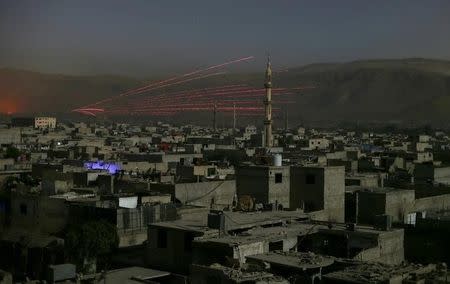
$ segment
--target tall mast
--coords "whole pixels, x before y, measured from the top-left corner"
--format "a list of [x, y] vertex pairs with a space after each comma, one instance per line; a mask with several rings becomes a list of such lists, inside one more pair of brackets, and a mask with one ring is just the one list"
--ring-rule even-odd
[[271, 100], [272, 84], [272, 75], [270, 57], [268, 57], [267, 61], [267, 65], [265, 75], [265, 81], [264, 85], [266, 92], [266, 94], [265, 98], [263, 102], [265, 107], [265, 118], [264, 122], [265, 134], [265, 148], [269, 148], [273, 146], [272, 127], [272, 104]]

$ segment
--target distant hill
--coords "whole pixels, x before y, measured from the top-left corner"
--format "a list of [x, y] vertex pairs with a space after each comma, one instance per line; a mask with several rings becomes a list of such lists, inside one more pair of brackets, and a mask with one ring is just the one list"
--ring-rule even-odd
[[[303, 91], [296, 98], [296, 103], [289, 106], [289, 115], [291, 123], [296, 123], [301, 120], [320, 121], [332, 120], [337, 121], [368, 120], [386, 121], [401, 120], [450, 122], [450, 61], [411, 58], [396, 60], [365, 60], [343, 63], [312, 64], [278, 73], [274, 73], [273, 83], [275, 87], [292, 87], [300, 85], [314, 85], [315, 89]], [[70, 76], [45, 74], [9, 69], [0, 69], [0, 112], [6, 112], [9, 107], [14, 112], [63, 112], [119, 93], [129, 88], [141, 86], [141, 81], [131, 78], [112, 76]], [[192, 82], [172, 89], [179, 89], [195, 87], [207, 87], [232, 83], [244, 83], [254, 86], [262, 86], [263, 77], [262, 73], [228, 74]]]
[[44, 74], [27, 71], [11, 69], [0, 69], [0, 112], [7, 112], [9, 107], [15, 112], [41, 113], [42, 112], [63, 112], [68, 111], [78, 106], [119, 93], [124, 90], [139, 85], [139, 81], [134, 79], [124, 77], [112, 76], [71, 76], [56, 74]]

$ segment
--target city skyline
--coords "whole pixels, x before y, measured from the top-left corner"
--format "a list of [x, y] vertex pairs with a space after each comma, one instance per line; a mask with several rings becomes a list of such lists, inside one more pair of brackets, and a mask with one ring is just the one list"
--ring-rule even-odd
[[277, 0], [218, 1], [204, 0], [76, 0], [5, 0], [0, 2], [0, 284], [71, 283], [249, 284], [422, 283], [448, 283], [450, 256], [450, 105], [450, 0], [363, 1], [359, 0]]

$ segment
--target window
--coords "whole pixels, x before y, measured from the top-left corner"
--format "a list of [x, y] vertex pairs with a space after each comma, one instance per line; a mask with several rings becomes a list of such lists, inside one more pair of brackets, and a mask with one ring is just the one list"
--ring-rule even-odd
[[214, 168], [208, 168], [207, 171], [207, 175], [210, 176], [217, 174], [216, 173], [216, 169]]
[[166, 231], [162, 229], [158, 229], [157, 238], [157, 244], [158, 248], [166, 248], [167, 246], [167, 231]]
[[282, 173], [275, 173], [275, 183], [282, 183]]
[[190, 233], [186, 233], [184, 236], [184, 248], [186, 252], [191, 252], [192, 250], [192, 242], [193, 238], [191, 234]]
[[311, 174], [307, 174], [305, 177], [305, 183], [308, 184], [315, 184], [315, 175]]
[[281, 251], [283, 250], [283, 241], [277, 241], [273, 242], [270, 242], [269, 245], [269, 251], [271, 251], [271, 252], [276, 250]]
[[21, 215], [27, 215], [27, 205], [25, 204], [20, 204], [20, 211]]

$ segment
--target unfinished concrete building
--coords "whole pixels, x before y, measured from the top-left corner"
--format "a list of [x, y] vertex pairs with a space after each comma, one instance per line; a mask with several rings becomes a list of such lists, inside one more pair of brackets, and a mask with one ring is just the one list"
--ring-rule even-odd
[[322, 278], [322, 269], [329, 267], [334, 263], [334, 258], [326, 256], [317, 255], [311, 252], [305, 253], [292, 251], [290, 252], [274, 251], [263, 254], [248, 256], [247, 261], [248, 264], [255, 264], [263, 267], [268, 265], [268, 271], [276, 275], [282, 276], [290, 280], [291, 283], [319, 283]]
[[170, 222], [165, 222], [150, 224], [148, 228], [147, 245], [145, 257], [146, 264], [153, 267], [177, 273], [188, 274], [192, 260], [192, 243], [194, 238], [209, 234], [218, 235], [218, 230], [208, 228], [202, 220], [193, 220], [189, 221], [181, 220]]
[[271, 204], [276, 205], [277, 209], [290, 208], [290, 168], [287, 166], [276, 166], [255, 165], [249, 166], [239, 167], [236, 172], [236, 189], [238, 197], [247, 196], [254, 198], [255, 202], [266, 205]]
[[192, 283], [204, 284], [208, 284], [212, 283], [217, 284], [283, 284], [289, 284], [289, 281], [279, 276], [276, 276], [270, 273], [260, 269], [256, 270], [254, 268], [246, 270], [233, 268], [217, 264], [206, 266], [194, 264], [192, 267], [192, 272], [191, 279]]
[[235, 198], [236, 192], [236, 184], [234, 180], [217, 180], [213, 181], [196, 182], [169, 184], [171, 183], [161, 184], [150, 184], [150, 191], [165, 193], [171, 195], [173, 200], [178, 203], [217, 208], [223, 209], [231, 206]]
[[403, 223], [408, 218], [408, 214], [414, 211], [414, 206], [415, 194], [414, 190], [405, 190], [389, 188], [361, 188], [361, 190], [357, 191], [357, 222], [363, 224], [375, 224], [375, 218], [379, 215], [388, 215], [392, 216], [392, 222], [396, 222]]
[[319, 227], [317, 231], [304, 237], [299, 237], [299, 242], [298, 246], [300, 251], [306, 252], [311, 251], [315, 253], [343, 258], [347, 258], [368, 261], [373, 261], [391, 264], [398, 264], [404, 261], [404, 247], [403, 243], [404, 237], [404, 229], [398, 229], [378, 230], [371, 227], [355, 226], [351, 225], [337, 225], [333, 224], [327, 228]]
[[355, 263], [341, 270], [332, 272], [324, 275], [323, 279], [325, 284], [352, 283], [356, 284], [377, 283], [446, 283], [446, 272], [440, 272], [435, 265], [428, 265], [424, 266], [420, 265], [411, 265], [407, 264], [395, 265], [390, 265], [375, 263]]
[[325, 211], [326, 218], [330, 221], [339, 222], [344, 222], [345, 216], [344, 212], [345, 204], [345, 172], [344, 167], [307, 167], [293, 166], [291, 169], [291, 176], [290, 205], [291, 209], [302, 208], [304, 212]]

